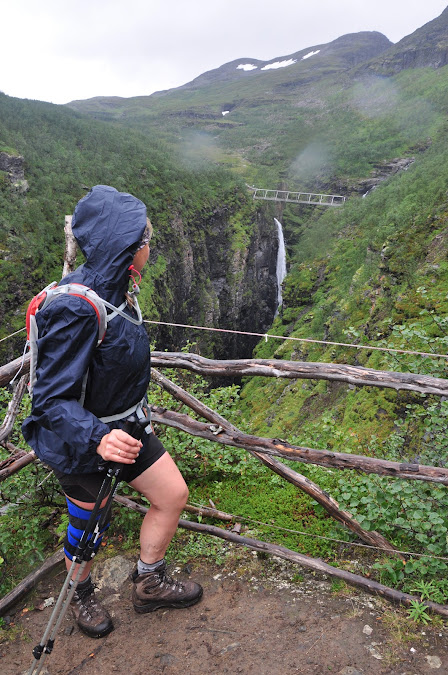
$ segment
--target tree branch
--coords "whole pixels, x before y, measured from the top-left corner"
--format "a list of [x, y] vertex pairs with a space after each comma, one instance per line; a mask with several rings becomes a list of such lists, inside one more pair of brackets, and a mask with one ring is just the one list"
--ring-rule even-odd
[[[179, 527], [192, 531], [211, 535], [240, 545], [294, 562], [308, 569], [340, 579], [352, 586], [358, 587], [371, 594], [380, 596], [395, 603], [410, 606], [412, 602], [420, 602], [419, 598], [388, 587], [374, 581], [330, 565], [319, 559], [312, 558], [278, 545], [242, 536], [215, 526], [179, 519]], [[143, 514], [149, 510], [125, 497], [115, 496], [114, 500], [126, 507]], [[432, 612], [448, 618], [448, 606], [428, 601], [422, 603]]]
[[0, 482], [1, 482], [31, 463], [37, 460], [37, 458], [34, 451], [27, 452], [17, 449], [18, 457], [17, 459], [15, 455], [9, 458], [0, 464]]
[[6, 439], [10, 434], [13, 428], [15, 420], [17, 416], [23, 396], [26, 390], [27, 380], [27, 376], [23, 375], [15, 385], [13, 397], [9, 403], [7, 411], [2, 425], [0, 428], [0, 442]]
[[62, 274], [62, 278], [74, 270], [76, 265], [77, 249], [77, 243], [75, 238], [73, 235], [71, 225], [72, 219], [72, 215], [65, 215], [65, 222], [64, 230], [65, 234], [65, 241], [64, 262]]
[[[260, 439], [244, 434], [226, 420], [183, 389], [166, 378], [156, 371], [156, 378], [158, 382], [178, 399], [213, 423], [212, 426], [197, 422], [186, 415], [171, 412], [151, 407], [152, 417], [155, 422], [162, 422], [168, 425], [167, 417], [176, 422], [175, 426], [195, 435], [199, 435], [213, 441], [246, 449], [262, 463], [270, 469], [303, 491], [324, 507], [330, 515], [354, 532], [362, 539], [368, 543], [390, 551], [395, 550], [394, 546], [378, 532], [364, 530], [356, 520], [347, 512], [339, 508], [339, 504], [325, 491], [316, 484], [310, 480], [272, 457], [266, 457], [260, 443], [251, 448], [244, 440], [254, 438], [258, 441], [267, 441], [271, 439]], [[178, 426], [180, 419], [184, 426]], [[195, 433], [200, 426], [200, 433]], [[227, 443], [224, 437], [230, 439]]]
[[60, 549], [43, 563], [40, 567], [36, 569], [24, 579], [10, 592], [1, 599], [0, 600], [0, 616], [2, 616], [16, 603], [25, 595], [48, 573], [61, 563], [64, 559], [64, 553], [63, 549]]
[[30, 356], [28, 352], [24, 358], [20, 357], [0, 367], [0, 387], [3, 387], [9, 384], [9, 383], [17, 373], [20, 368], [24, 375], [29, 372], [30, 360]]
[[234, 377], [253, 376], [259, 376], [294, 379], [323, 379], [333, 381], [340, 381], [359, 386], [370, 386], [391, 388], [397, 390], [407, 390], [431, 395], [448, 396], [448, 380], [424, 375], [376, 370], [343, 364], [254, 359], [234, 360], [212, 360], [193, 354], [154, 351], [151, 355], [153, 365], [158, 367], [183, 368], [204, 376]]

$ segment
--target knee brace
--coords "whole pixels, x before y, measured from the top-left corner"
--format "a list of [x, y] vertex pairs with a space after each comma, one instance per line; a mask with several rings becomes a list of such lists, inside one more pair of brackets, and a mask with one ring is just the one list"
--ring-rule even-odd
[[[79, 543], [88, 523], [91, 514], [91, 510], [84, 509], [75, 504], [66, 497], [69, 516], [69, 523], [64, 542], [64, 553], [71, 561], [77, 550]], [[96, 553], [101, 543], [103, 534], [110, 524], [108, 521], [102, 528], [99, 536], [94, 545], [94, 553]], [[97, 521], [101, 518], [102, 512], [101, 508], [97, 515]], [[91, 539], [92, 535], [91, 533], [87, 539]]]

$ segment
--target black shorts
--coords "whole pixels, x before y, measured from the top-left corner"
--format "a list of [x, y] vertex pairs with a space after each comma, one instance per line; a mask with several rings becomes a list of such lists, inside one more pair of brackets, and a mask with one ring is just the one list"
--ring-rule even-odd
[[[95, 501], [98, 495], [101, 486], [105, 477], [105, 472], [101, 471], [92, 473], [80, 474], [66, 474], [53, 470], [64, 492], [67, 496], [77, 500], [90, 503]], [[123, 467], [120, 480], [130, 483], [158, 460], [166, 451], [163, 445], [154, 433], [150, 433], [147, 437], [141, 450], [134, 464], [123, 464]]]

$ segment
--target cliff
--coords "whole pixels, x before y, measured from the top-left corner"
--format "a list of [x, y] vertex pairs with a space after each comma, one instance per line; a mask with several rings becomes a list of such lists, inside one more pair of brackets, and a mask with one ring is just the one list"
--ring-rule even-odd
[[[162, 321], [199, 325], [248, 332], [263, 332], [269, 328], [275, 316], [277, 297], [276, 265], [278, 242], [274, 219], [263, 209], [232, 210], [223, 204], [206, 218], [191, 225], [176, 216], [171, 222], [174, 236], [161, 236], [151, 254], [152, 261], [150, 272], [154, 279], [155, 298], [167, 298], [168, 302], [158, 306], [158, 314]], [[187, 331], [187, 338], [201, 346], [201, 350], [220, 358], [249, 358], [258, 338], [222, 333], [207, 333], [199, 331]], [[159, 348], [177, 348], [186, 335], [185, 329], [156, 327], [154, 332]]]
[[440, 16], [429, 22], [408, 36], [364, 66], [362, 70], [371, 70], [388, 75], [396, 73], [406, 69], [431, 67], [436, 69], [448, 65], [448, 6]]
[[25, 179], [24, 166], [24, 160], [23, 156], [10, 154], [1, 150], [0, 155], [0, 172], [5, 172], [9, 183], [17, 192], [26, 192], [28, 189], [28, 183]]

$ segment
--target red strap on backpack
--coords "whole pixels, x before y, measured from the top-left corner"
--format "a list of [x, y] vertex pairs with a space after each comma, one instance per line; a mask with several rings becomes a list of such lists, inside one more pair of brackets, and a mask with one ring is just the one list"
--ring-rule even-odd
[[31, 316], [35, 316], [36, 313], [45, 300], [47, 296], [47, 289], [43, 289], [43, 290], [33, 297], [28, 306], [26, 314], [26, 322], [27, 340], [31, 339], [30, 338], [30, 326]]

